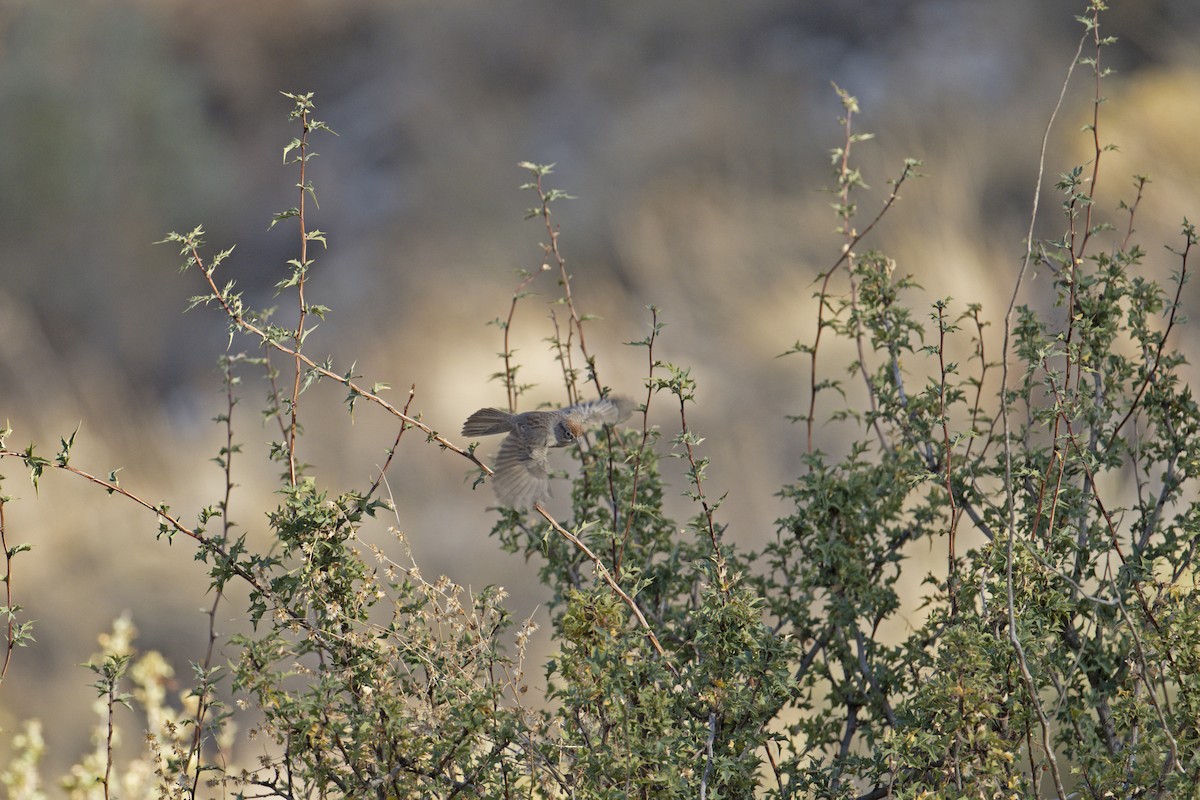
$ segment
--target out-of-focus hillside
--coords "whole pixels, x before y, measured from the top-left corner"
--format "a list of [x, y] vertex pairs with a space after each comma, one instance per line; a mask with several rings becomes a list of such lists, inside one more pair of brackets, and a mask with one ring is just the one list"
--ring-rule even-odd
[[[101, 474], [120, 466], [123, 484], [188, 516], [216, 499], [222, 475], [206, 462], [221, 444], [212, 417], [222, 411], [216, 360], [225, 345], [225, 322], [213, 311], [180, 312], [200, 287], [194, 275], [178, 276], [176, 252], [151, 242], [203, 223], [214, 250], [238, 244], [227, 268], [253, 302], [268, 306], [296, 242], [290, 225], [267, 230], [271, 215], [294, 204], [295, 174], [279, 158], [293, 132], [280, 91], [315, 91], [318, 113], [340, 136], [317, 138], [311, 176], [320, 204], [309, 221], [329, 234], [329, 252], [319, 250], [308, 297], [334, 309], [306, 347], [402, 392], [416, 384], [415, 410], [450, 435], [473, 408], [501, 403], [498, 330], [484, 323], [506, 313], [518, 270], [538, 267], [545, 231], [521, 218], [530, 202], [517, 161], [556, 162], [550, 183], [578, 197], [555, 206], [580, 308], [600, 316], [588, 333], [605, 382], [624, 393], [641, 394], [645, 351], [621, 344], [645, 337], [653, 303], [667, 325], [655, 354], [691, 369], [700, 386], [690, 425], [706, 438], [711, 493], [730, 492], [720, 513], [734, 542], [755, 548], [773, 534], [778, 485], [798, 471], [801, 440], [784, 415], [802, 413], [807, 387], [800, 360], [774, 357], [813, 334], [812, 278], [838, 256], [827, 151], [840, 144], [833, 80], [862, 100], [861, 128], [879, 136], [859, 149], [877, 202], [907, 155], [924, 160], [923, 173], [872, 239], [933, 295], [983, 303], [997, 329], [1022, 249], [1041, 136], [1081, 31], [1082, 2], [1023, 0], [996, 4], [946, 0], [710, 3], [389, 2], [8, 0], [0, 6], [0, 412], [16, 431], [10, 444], [42, 443], [44, 452], [79, 426], [75, 464]], [[204, 643], [204, 577], [187, 544], [155, 542], [153, 519], [56, 475], [44, 478], [38, 500], [15, 464], [2, 464], [10, 537], [33, 543], [13, 586], [38, 628], [0, 690], [0, 726], [34, 714], [45, 718], [56, 764], [82, 750], [91, 675], [80, 668], [108, 620], [131, 608], [146, 647], [166, 649], [181, 668]], [[1175, 244], [1180, 216], [1200, 217], [1200, 56], [1194, 45], [1200, 26], [1192, 0], [1114, 4], [1106, 31], [1122, 40], [1104, 53], [1117, 72], [1105, 86], [1102, 135], [1119, 146], [1101, 170], [1112, 216], [1135, 171], [1153, 178], [1136, 226], [1164, 276], [1159, 243]], [[471, 584], [529, 585], [530, 569], [488, 540], [490, 492], [471, 492], [465, 462], [408, 437], [391, 477], [401, 521], [426, 571]], [[361, 407], [352, 426], [337, 407], [342, 393], [320, 386], [310, 402], [331, 424], [315, 425], [304, 454], [336, 489], [364, 481], [395, 434], [392, 423]], [[561, 401], [545, 315], [557, 290], [551, 273], [519, 307], [514, 331], [532, 403]], [[1050, 177], [1092, 156], [1080, 128], [1090, 115], [1082, 71], [1064, 108], [1048, 159]], [[260, 536], [274, 474], [239, 474], [245, 497], [232, 516]], [[239, 429], [251, 463], [271, 437], [248, 406], [266, 391], [251, 383]], [[1058, 230], [1050, 179], [1039, 231]], [[512, 601], [519, 616], [542, 600], [529, 588]], [[675, 422], [663, 403], [653, 421], [672, 433]]]

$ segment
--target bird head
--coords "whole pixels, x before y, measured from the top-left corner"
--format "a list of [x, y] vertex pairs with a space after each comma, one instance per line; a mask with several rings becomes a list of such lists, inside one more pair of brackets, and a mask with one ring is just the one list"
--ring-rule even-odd
[[574, 443], [582, 434], [582, 428], [579, 422], [568, 416], [560, 419], [556, 423], [554, 431], [556, 440], [554, 446], [561, 447]]

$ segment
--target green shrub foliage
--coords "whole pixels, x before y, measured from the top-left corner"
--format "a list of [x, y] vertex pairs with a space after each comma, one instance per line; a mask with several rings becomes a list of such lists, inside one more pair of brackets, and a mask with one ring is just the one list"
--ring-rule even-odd
[[[350, 411], [366, 405], [395, 419], [400, 436], [415, 435], [468, 462], [480, 484], [491, 476], [472, 443], [457, 444], [412, 415], [354, 373], [308, 357], [304, 338], [327, 309], [308, 300], [306, 282], [326, 235], [307, 226], [311, 137], [329, 130], [313, 117], [312, 95], [288, 95], [299, 132], [284, 153], [300, 174], [298, 204], [274, 219], [300, 228], [298, 253], [278, 288], [298, 298], [292, 328], [248, 307], [219, 268], [233, 251], [208, 256], [202, 229], [168, 236], [203, 289], [192, 304], [215, 307], [229, 319], [231, 350], [224, 358], [228, 442], [218, 455], [228, 492], [190, 524], [117, 482], [79, 470], [71, 461], [72, 435], [52, 459], [4, 446], [0, 455], [25, 464], [35, 483], [49, 470], [70, 471], [157, 514], [163, 537], [189, 537], [211, 572], [217, 603], [232, 582], [248, 589], [251, 630], [230, 640], [231, 663], [197, 662], [190, 706], [151, 737], [151, 780], [121, 783], [111, 755], [86, 760], [64, 785], [80, 798], [100, 787], [145, 797], [546, 798], [1082, 798], [1191, 796], [1200, 782], [1200, 613], [1195, 595], [1200, 414], [1182, 371], [1180, 298], [1198, 237], [1185, 219], [1180, 241], [1152, 259], [1134, 240], [1134, 218], [1148, 180], [1137, 177], [1114, 222], [1103, 221], [1095, 193], [1103, 159], [1097, 93], [1093, 159], [1061, 175], [1058, 237], [1028, 241], [1009, 308], [989, 311], [945, 297], [925, 308], [920, 286], [869, 239], [920, 164], [903, 163], [873, 219], [859, 229], [864, 180], [855, 166], [857, 101], [840, 89], [845, 139], [833, 152], [842, 252], [814, 283], [817, 320], [790, 353], [809, 382], [793, 427], [803, 469], [778, 491], [791, 508], [762, 552], [740, 550], [706, 478], [703, 438], [689, 427], [688, 412], [698, 388], [689, 371], [659, 358], [667, 336], [655, 307], [649, 311], [645, 383], [632, 421], [590, 432], [573, 446], [569, 514], [497, 508], [492, 533], [497, 546], [535, 561], [548, 600], [554, 654], [529, 678], [526, 650], [535, 625], [512, 619], [498, 587], [470, 593], [447, 578], [426, 579], [396, 528], [383, 468], [371, 485], [336, 495], [309, 474], [301, 456], [305, 392], [339, 385]], [[551, 167], [525, 162], [534, 221], [545, 228], [544, 270], [558, 275], [549, 350], [561, 366], [564, 404], [609, 391], [586, 339], [603, 333], [577, 306], [552, 210], [569, 195], [547, 186]], [[265, 414], [279, 432], [270, 456], [281, 477], [278, 505], [268, 518], [273, 546], [258, 552], [226, 517], [240, 453], [232, 423], [244, 376], [258, 372], [269, 379]], [[118, 703], [149, 702], [145, 689], [123, 694], [132, 653], [124, 636], [92, 665], [109, 712]], [[521, 276], [507, 318], [494, 321], [504, 340], [499, 380], [514, 411], [525, 391], [508, 333], [536, 273]], [[680, 459], [694, 515], [680, 524], [664, 510], [663, 457]], [[29, 775], [38, 740], [33, 729], [16, 740], [24, 755], [1, 776], [15, 796], [37, 796]], [[1088, 4], [1080, 68], [1101, 78], [1100, 2]], [[245, 707], [260, 760], [216, 746]], [[30, 634], [11, 597], [8, 656]], [[648, 426], [648, 409], [663, 404], [679, 419], [672, 431]], [[848, 367], [836, 366], [828, 351], [840, 342], [855, 354]], [[1024, 282], [1039, 275], [1038, 302], [1022, 306]], [[4, 536], [8, 571], [21, 550]]]

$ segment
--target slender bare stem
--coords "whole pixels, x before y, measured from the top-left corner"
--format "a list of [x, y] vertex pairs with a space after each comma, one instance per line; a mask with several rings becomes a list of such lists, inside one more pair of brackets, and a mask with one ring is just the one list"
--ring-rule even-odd
[[602, 561], [580, 538], [566, 529], [539, 504], [535, 504], [534, 508], [552, 527], [556, 531], [582, 552], [592, 561], [597, 573], [623, 601], [629, 607], [643, 629], [647, 638], [666, 666], [674, 675], [678, 676], [678, 671], [668, 658], [659, 640], [635, 600], [622, 588]]
[[1086, 33], [1081, 39], [1064, 79], [1058, 99], [1045, 129], [1041, 145], [1025, 251], [1005, 317], [1001, 361], [1001, 406], [1007, 523], [1005, 574], [1009, 642], [1015, 654], [1029, 701], [1036, 713], [1041, 730], [1042, 745], [1059, 799], [1065, 800], [1066, 794], [1051, 741], [1050, 726], [1038, 694], [1037, 686], [1029, 669], [1025, 652], [1020, 640], [1015, 599], [1013, 571], [1016, 530], [1016, 514], [1013, 477], [1013, 448], [1008, 395], [1009, 363], [1014, 313], [1022, 284], [1033, 256], [1034, 234], [1045, 171], [1045, 161], [1050, 135], [1065, 98], [1067, 88], [1087, 38]]
[[614, 570], [619, 577], [625, 550], [631, 534], [633, 518], [637, 511], [637, 492], [641, 473], [642, 461], [649, 438], [650, 429], [649, 422], [649, 410], [654, 391], [654, 372], [656, 365], [653, 354], [654, 346], [659, 328], [658, 321], [658, 308], [650, 305], [651, 319], [651, 332], [646, 340], [647, 348], [648, 371], [646, 381], [647, 394], [642, 413], [642, 438], [634, 457], [634, 461], [630, 497], [630, 507], [625, 517], [624, 530], [620, 546], [615, 555], [614, 562]]
[[412, 427], [422, 430], [430, 440], [442, 447], [468, 459], [488, 475], [494, 475], [493, 470], [481, 461], [471, 452], [452, 443], [423, 422], [397, 409], [377, 394], [359, 385], [348, 375], [340, 375], [317, 363], [307, 356], [270, 335], [261, 327], [250, 321], [232, 305], [226, 292], [220, 289], [215, 282], [211, 269], [205, 267], [203, 259], [196, 246], [190, 246], [188, 251], [191, 261], [204, 276], [211, 293], [237, 328], [259, 339], [263, 344], [288, 357], [297, 358], [303, 366], [316, 375], [336, 382], [347, 387], [353, 395], [371, 402]]
[[5, 566], [4, 584], [5, 588], [5, 603], [7, 610], [7, 630], [6, 643], [3, 664], [0, 668], [0, 683], [1, 685], [8, 671], [14, 649], [16, 645], [14, 638], [16, 632], [15, 613], [13, 602], [13, 574], [12, 563], [13, 551], [9, 548], [6, 537], [5, 514], [5, 499], [0, 495], [0, 547], [4, 550]]
[[534, 279], [537, 273], [529, 272], [514, 291], [508, 315], [503, 327], [503, 349], [504, 371], [503, 377], [508, 401], [508, 409], [510, 413], [517, 413], [517, 401], [519, 393], [515, 379], [516, 371], [512, 364], [512, 358], [513, 352], [510, 341], [510, 332], [518, 303], [524, 295], [525, 290]]
[[[544, 189], [543, 180], [546, 171], [540, 170], [534, 172], [535, 189], [539, 196], [540, 204], [538, 215], [542, 219], [548, 235], [548, 243], [543, 246], [548, 257], [552, 259], [558, 268], [565, 301], [570, 314], [568, 345], [573, 331], [578, 334], [579, 347], [589, 372], [589, 378], [594, 384], [598, 393], [603, 394], [603, 388], [595, 368], [595, 359], [589, 352], [586, 342], [583, 326], [583, 320], [578, 312], [573, 299], [570, 276], [567, 270], [566, 261], [560, 249], [559, 242], [560, 229], [551, 219], [550, 202], [552, 195]], [[571, 398], [571, 402], [578, 402], [577, 389], [576, 396]], [[573, 385], [568, 389], [574, 389]]]

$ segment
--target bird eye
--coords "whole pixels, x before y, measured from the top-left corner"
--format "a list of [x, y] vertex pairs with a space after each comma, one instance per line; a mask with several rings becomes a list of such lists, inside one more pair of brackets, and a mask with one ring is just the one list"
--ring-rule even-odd
[[565, 421], [560, 421], [556, 426], [556, 437], [558, 441], [563, 444], [575, 442], [576, 438], [575, 434], [570, 425]]

